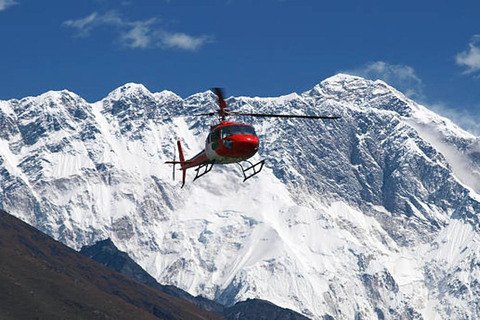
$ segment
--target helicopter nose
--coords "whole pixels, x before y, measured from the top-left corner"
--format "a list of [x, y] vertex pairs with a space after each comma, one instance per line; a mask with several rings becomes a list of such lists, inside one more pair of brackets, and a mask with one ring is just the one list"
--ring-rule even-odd
[[239, 135], [235, 136], [228, 137], [233, 141], [233, 148], [240, 158], [241, 157], [248, 158], [254, 155], [258, 151], [259, 147], [259, 140], [257, 136], [251, 135]]
[[258, 137], [254, 136], [247, 136], [241, 141], [240, 145], [248, 151], [257, 152], [258, 150], [258, 144], [259, 140]]

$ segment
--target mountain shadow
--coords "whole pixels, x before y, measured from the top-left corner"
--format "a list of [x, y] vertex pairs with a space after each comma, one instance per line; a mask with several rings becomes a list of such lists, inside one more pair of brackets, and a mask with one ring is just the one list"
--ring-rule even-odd
[[137, 281], [82, 255], [60, 243], [0, 209], [0, 319], [6, 320], [23, 319], [91, 319], [95, 320], [112, 319], [221, 319], [222, 317], [204, 310], [188, 302], [166, 294]]
[[154, 278], [128, 256], [128, 254], [119, 250], [109, 238], [98, 242], [91, 246], [83, 247], [79, 252], [107, 266], [136, 280], [168, 294], [182, 299], [194, 304], [199, 307], [225, 317], [228, 320], [237, 320], [241, 319], [256, 320], [303, 320], [308, 318], [292, 310], [282, 308], [270, 302], [258, 299], [250, 299], [236, 304], [230, 307], [226, 307], [218, 303], [199, 296], [195, 297], [185, 291], [173, 286], [167, 286], [159, 284]]

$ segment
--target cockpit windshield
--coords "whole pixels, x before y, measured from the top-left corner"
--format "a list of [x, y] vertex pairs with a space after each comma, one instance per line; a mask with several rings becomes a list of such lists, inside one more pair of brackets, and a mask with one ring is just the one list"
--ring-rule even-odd
[[251, 135], [256, 136], [256, 134], [254, 128], [250, 126], [244, 125], [230, 125], [221, 128], [221, 138], [223, 139], [229, 136], [236, 135]]

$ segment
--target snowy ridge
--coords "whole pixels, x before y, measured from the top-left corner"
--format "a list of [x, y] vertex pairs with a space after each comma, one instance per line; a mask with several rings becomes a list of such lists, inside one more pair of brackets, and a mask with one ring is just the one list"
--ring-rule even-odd
[[130, 83], [112, 91], [104, 100], [90, 104], [70, 91], [49, 92], [40, 96], [0, 102], [0, 164], [0, 206], [61, 241], [77, 249], [107, 237], [162, 283], [175, 285], [195, 295], [202, 295], [228, 305], [250, 298], [261, 298], [317, 319], [329, 316], [339, 319], [403, 318], [408, 319], [480, 318], [478, 297], [480, 293], [479, 153], [478, 138], [406, 97], [383, 82], [340, 74], [323, 81], [307, 92], [267, 98], [229, 97], [229, 109], [250, 112], [341, 115], [338, 121], [310, 121], [294, 119], [235, 119], [254, 125], [263, 143], [256, 159], [267, 158], [266, 167], [261, 174], [243, 183], [236, 165], [215, 166], [212, 172], [182, 189], [172, 179], [172, 170], [163, 162], [173, 159], [175, 140], [181, 137], [187, 157], [203, 149], [210, 119], [188, 116], [216, 109], [216, 96], [209, 91], [182, 98], [171, 92], [152, 93], [142, 85]]

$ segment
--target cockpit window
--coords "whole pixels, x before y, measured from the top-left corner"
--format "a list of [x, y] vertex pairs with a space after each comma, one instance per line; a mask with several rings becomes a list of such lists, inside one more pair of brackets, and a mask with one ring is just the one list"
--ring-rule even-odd
[[217, 128], [215, 129], [210, 133], [209, 138], [210, 141], [215, 141], [219, 139], [219, 129]]
[[223, 139], [229, 136], [236, 135], [252, 135], [256, 136], [256, 134], [254, 128], [250, 126], [236, 125], [229, 125], [231, 126], [226, 126], [221, 128], [221, 138]]

